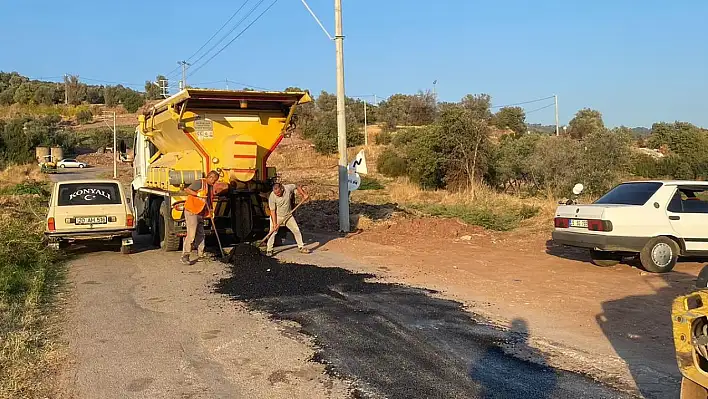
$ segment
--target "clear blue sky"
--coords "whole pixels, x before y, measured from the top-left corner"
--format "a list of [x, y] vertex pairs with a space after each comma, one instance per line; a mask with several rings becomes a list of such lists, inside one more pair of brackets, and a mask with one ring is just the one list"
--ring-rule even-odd
[[[505, 1], [447, 0], [343, 0], [347, 95], [411, 93], [432, 88], [432, 81], [438, 79], [437, 91], [442, 101], [456, 101], [468, 93], [489, 93], [495, 105], [513, 103], [559, 94], [561, 124], [566, 123], [579, 108], [590, 107], [601, 111], [607, 125], [649, 126], [654, 121], [684, 120], [708, 127], [708, 43], [708, 26], [705, 22], [708, 6], [706, 0], [600, 0], [585, 2], [563, 0]], [[0, 70], [17, 72], [34, 77], [50, 77], [73, 72], [81, 77], [138, 84], [175, 68], [177, 60], [190, 57], [243, 2], [218, 0], [160, 2], [128, 0], [120, 2], [23, 0], [6, 3], [0, 16]], [[276, 5], [221, 54], [187, 79], [190, 84], [227, 79], [277, 90], [293, 85], [318, 91], [335, 91], [335, 48], [298, 0], [279, 0]], [[332, 34], [334, 29], [332, 0], [308, 0]], [[553, 107], [529, 114], [528, 121], [553, 124]], [[258, 0], [251, 0], [231, 23], [237, 22]], [[550, 102], [528, 104], [527, 111], [538, 108]], [[265, 0], [252, 19], [272, 1]]]

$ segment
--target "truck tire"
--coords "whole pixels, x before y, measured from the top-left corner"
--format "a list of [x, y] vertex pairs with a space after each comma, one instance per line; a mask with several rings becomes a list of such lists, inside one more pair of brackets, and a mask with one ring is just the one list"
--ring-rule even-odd
[[663, 273], [671, 271], [677, 262], [679, 254], [679, 247], [676, 242], [669, 238], [661, 236], [653, 238], [646, 244], [640, 253], [640, 261], [645, 270], [655, 273]]
[[174, 223], [171, 219], [171, 212], [168, 201], [162, 201], [159, 212], [159, 217], [157, 218], [159, 222], [160, 240], [160, 247], [165, 251], [170, 252], [179, 250], [181, 241], [181, 238], [176, 235], [174, 227]]
[[683, 376], [681, 384], [680, 399], [704, 399], [708, 398], [708, 390], [700, 385]]
[[609, 267], [614, 266], [620, 263], [620, 256], [614, 253], [605, 251], [590, 250], [590, 256], [593, 264], [602, 267]]

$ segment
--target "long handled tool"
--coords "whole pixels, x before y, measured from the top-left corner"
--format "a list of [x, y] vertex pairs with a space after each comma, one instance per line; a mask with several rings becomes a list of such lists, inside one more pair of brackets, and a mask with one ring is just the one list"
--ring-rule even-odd
[[287, 221], [300, 206], [304, 204], [307, 200], [303, 200], [298, 204], [284, 217], [282, 221], [277, 224], [272, 231], [267, 234], [262, 240], [258, 242], [257, 247], [258, 247], [262, 246], [264, 242], [265, 242], [274, 234], [275, 234], [282, 225], [287, 222]]
[[211, 224], [210, 222], [214, 235], [216, 236], [222, 259], [227, 257], [225, 253], [221, 242], [220, 237], [216, 229], [214, 215], [214, 213], [211, 207], [210, 201], [207, 200], [207, 208], [210, 214]]

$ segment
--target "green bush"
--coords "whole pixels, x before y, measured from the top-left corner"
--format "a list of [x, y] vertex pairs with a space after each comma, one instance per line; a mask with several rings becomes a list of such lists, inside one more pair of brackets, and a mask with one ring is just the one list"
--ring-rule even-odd
[[523, 205], [519, 207], [507, 207], [502, 211], [480, 207], [461, 205], [425, 204], [427, 205], [414, 205], [412, 208], [432, 216], [454, 218], [458, 218], [469, 224], [476, 225], [490, 230], [501, 231], [508, 231], [518, 227], [521, 221], [528, 219], [537, 215], [539, 211], [538, 207]]
[[79, 124], [83, 124], [91, 122], [93, 120], [93, 116], [92, 112], [88, 109], [82, 109], [78, 111], [76, 115], [76, 119]]
[[385, 188], [385, 186], [378, 180], [374, 178], [368, 177], [362, 177], [361, 180], [361, 184], [359, 188], [360, 191], [373, 190], [381, 190]]
[[386, 176], [393, 177], [405, 176], [407, 172], [407, 164], [405, 159], [399, 156], [391, 149], [385, 149], [379, 156], [377, 160], [377, 168], [378, 172]]
[[45, 183], [37, 182], [32, 181], [32, 182], [21, 183], [0, 190], [0, 195], [37, 195], [42, 196], [48, 198], [49, 192], [47, 185]]
[[376, 137], [374, 142], [378, 145], [386, 145], [391, 144], [393, 137], [393, 135], [388, 131], [381, 131]]
[[138, 111], [138, 109], [144, 105], [144, 100], [143, 96], [133, 91], [129, 91], [124, 94], [123, 103], [124, 108], [130, 113], [134, 113]]

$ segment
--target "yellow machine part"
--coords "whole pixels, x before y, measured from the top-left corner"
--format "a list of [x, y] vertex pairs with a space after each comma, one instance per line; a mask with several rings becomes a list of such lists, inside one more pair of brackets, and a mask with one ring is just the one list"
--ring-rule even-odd
[[672, 315], [673, 333], [676, 352], [676, 357], [679, 368], [684, 378], [681, 399], [706, 398], [706, 389], [708, 385], [708, 291], [700, 290], [690, 294], [676, 298], [672, 305]]
[[202, 170], [205, 174], [212, 170], [223, 171], [222, 181], [230, 182], [264, 181], [274, 175], [274, 171], [266, 166], [267, 159], [279, 143], [292, 118], [296, 105], [311, 101], [308, 93], [250, 92], [187, 89], [159, 103], [151, 110], [140, 116], [140, 130], [160, 151], [149, 167], [148, 186], [173, 190], [177, 188], [168, 182], [169, 170]]

